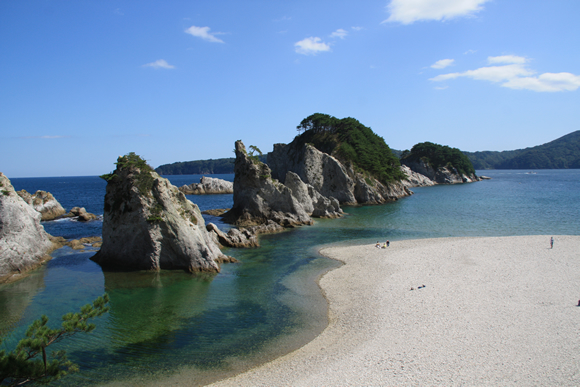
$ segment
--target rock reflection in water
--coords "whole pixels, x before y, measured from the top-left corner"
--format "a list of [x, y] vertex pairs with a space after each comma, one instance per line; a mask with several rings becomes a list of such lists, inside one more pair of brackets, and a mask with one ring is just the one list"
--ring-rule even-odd
[[32, 301], [36, 294], [45, 287], [44, 277], [46, 272], [45, 267], [41, 267], [22, 279], [14, 283], [0, 285], [0, 319], [0, 335], [3, 335], [15, 327], [16, 323], [22, 318], [26, 309]]
[[157, 339], [161, 336], [175, 330], [182, 328], [186, 320], [199, 314], [207, 309], [206, 298], [213, 275], [207, 274], [195, 276], [187, 273], [167, 272], [104, 272], [105, 288], [110, 297], [110, 328], [113, 334], [113, 341], [120, 345], [139, 343]]

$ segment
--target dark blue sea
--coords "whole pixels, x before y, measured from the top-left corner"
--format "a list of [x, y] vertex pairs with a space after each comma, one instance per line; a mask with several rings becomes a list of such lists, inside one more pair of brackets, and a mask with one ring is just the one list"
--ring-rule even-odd
[[[315, 281], [322, 273], [337, 266], [336, 262], [320, 256], [317, 252], [321, 246], [332, 244], [364, 244], [378, 241], [457, 236], [580, 235], [580, 170], [539, 170], [535, 171], [491, 170], [477, 172], [493, 179], [470, 184], [414, 188], [414, 195], [395, 202], [376, 206], [344, 207], [346, 214], [342, 219], [317, 220], [315, 224], [261, 237], [261, 247], [254, 249], [227, 249], [226, 254], [236, 257], [240, 263], [222, 265], [221, 273], [214, 275], [193, 275], [182, 272], [147, 272], [125, 273], [104, 272], [90, 258], [96, 251], [79, 252], [66, 247], [56, 251], [51, 261], [19, 282], [0, 286], [0, 331], [5, 339], [0, 349], [11, 350], [31, 322], [45, 313], [56, 327], [62, 314], [77, 310], [107, 291], [110, 297], [111, 311], [97, 320], [97, 329], [89, 334], [75, 336], [59, 344], [55, 349], [66, 349], [70, 359], [80, 364], [80, 371], [59, 381], [57, 385], [91, 385], [116, 381], [120, 384], [156, 380], [187, 370], [192, 385], [203, 384], [235, 373], [295, 349], [312, 339], [327, 325], [327, 305]], [[15, 178], [10, 180], [16, 189], [50, 191], [66, 209], [78, 206], [102, 216], [106, 183], [97, 176], [83, 177]], [[83, 223], [66, 220], [43, 222], [48, 233], [70, 239], [101, 235], [102, 221]], [[230, 208], [233, 203], [232, 195], [187, 196], [202, 209]], [[200, 175], [166, 176], [176, 186], [199, 182]], [[206, 222], [213, 222], [225, 230], [228, 226], [215, 217], [204, 216]], [[234, 175], [212, 175], [232, 181]]]

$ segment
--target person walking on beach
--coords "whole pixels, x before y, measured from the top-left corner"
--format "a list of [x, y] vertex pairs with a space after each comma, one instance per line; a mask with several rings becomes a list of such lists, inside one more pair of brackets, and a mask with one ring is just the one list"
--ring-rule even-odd
[[554, 238], [552, 237], [551, 236], [550, 243], [550, 247], [552, 250], [554, 242]]

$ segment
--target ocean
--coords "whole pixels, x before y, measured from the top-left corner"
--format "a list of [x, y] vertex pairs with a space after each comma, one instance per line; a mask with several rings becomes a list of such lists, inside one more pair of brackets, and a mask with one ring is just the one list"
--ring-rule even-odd
[[[78, 309], [106, 292], [110, 295], [110, 312], [95, 321], [97, 328], [91, 334], [79, 334], [56, 345], [54, 349], [65, 349], [70, 359], [79, 364], [81, 371], [58, 381], [57, 385], [91, 385], [110, 382], [130, 383], [167, 377], [185, 370], [191, 375], [191, 385], [206, 383], [230, 375], [298, 348], [321, 332], [327, 324], [327, 305], [315, 281], [321, 274], [340, 264], [317, 254], [322, 246], [337, 244], [372, 244], [388, 240], [393, 244], [404, 239], [474, 236], [542, 235], [548, 247], [550, 235], [580, 235], [580, 170], [539, 170], [535, 171], [487, 170], [477, 172], [493, 179], [469, 184], [415, 188], [412, 196], [384, 205], [344, 207], [345, 215], [342, 219], [316, 219], [315, 224], [261, 237], [261, 247], [253, 249], [226, 249], [225, 253], [238, 259], [239, 263], [223, 264], [220, 274], [192, 275], [184, 272], [136, 273], [103, 272], [91, 259], [94, 250], [76, 251], [66, 247], [56, 251], [51, 261], [19, 282], [0, 286], [0, 333], [5, 337], [0, 349], [11, 350], [32, 321], [46, 313], [52, 326], [58, 326], [61, 315]], [[15, 189], [50, 191], [68, 211], [74, 206], [85, 207], [87, 211], [102, 216], [106, 183], [97, 176], [84, 177], [16, 178], [10, 179]], [[48, 233], [70, 239], [101, 234], [102, 221], [76, 222], [67, 219], [42, 223]], [[203, 210], [232, 207], [232, 195], [187, 196]], [[166, 176], [176, 186], [198, 182], [201, 175]], [[229, 227], [214, 216], [204, 215], [206, 222], [213, 222], [224, 230]], [[232, 181], [234, 175], [211, 175]]]

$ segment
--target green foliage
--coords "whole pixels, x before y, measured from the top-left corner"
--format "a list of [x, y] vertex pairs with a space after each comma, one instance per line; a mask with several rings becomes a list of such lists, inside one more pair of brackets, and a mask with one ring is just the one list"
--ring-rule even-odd
[[530, 148], [509, 151], [497, 152], [488, 151], [482, 152], [466, 152], [466, 154], [472, 161], [476, 169], [573, 169], [580, 168], [580, 131], [576, 131], [545, 144]]
[[156, 204], [150, 211], [150, 215], [147, 219], [147, 222], [151, 223], [164, 221], [161, 215], [163, 210], [163, 208], [160, 203], [156, 203]]
[[469, 158], [462, 153], [459, 149], [432, 143], [430, 142], [425, 142], [414, 145], [410, 152], [408, 151], [403, 152], [401, 159], [403, 161], [417, 162], [421, 160], [424, 161], [433, 168], [436, 169], [443, 167], [453, 167], [461, 174], [469, 175], [475, 173], [475, 170]]
[[[248, 157], [255, 163], [260, 163], [260, 156], [263, 156], [263, 154], [259, 148], [253, 145], [251, 145], [249, 146], [250, 150]], [[258, 155], [255, 154], [258, 153]]]
[[139, 190], [140, 194], [145, 196], [149, 196], [155, 179], [151, 174], [155, 170], [150, 166], [138, 155], [133, 152], [131, 152], [126, 155], [118, 157], [117, 161], [115, 164], [117, 167], [115, 171], [111, 173], [102, 175], [100, 177], [109, 183], [114, 182], [119, 178], [116, 172], [122, 169], [132, 169], [136, 172], [135, 179], [135, 184]]
[[[48, 318], [44, 315], [30, 325], [25, 334], [25, 338], [20, 341], [12, 352], [8, 353], [4, 350], [0, 351], [0, 384], [21, 385], [33, 382], [48, 382], [61, 378], [67, 374], [78, 370], [78, 366], [66, 358], [66, 351], [56, 351], [51, 353], [51, 361], [47, 357], [45, 348], [77, 333], [89, 333], [97, 327], [92, 323], [88, 323], [89, 320], [100, 316], [109, 310], [109, 296], [105, 294], [92, 302], [82, 307], [79, 313], [68, 313], [62, 317], [62, 324], [60, 328], [52, 329], [47, 326]], [[43, 359], [38, 359], [39, 355]]]
[[344, 162], [351, 162], [356, 170], [365, 171], [378, 180], [384, 183], [401, 180], [404, 176], [400, 169], [400, 163], [382, 137], [378, 136], [369, 128], [363, 125], [357, 120], [351, 117], [340, 119], [324, 114], [316, 113], [301, 121], [297, 129], [305, 132], [297, 137], [298, 141], [311, 144], [319, 150], [332, 155]]

